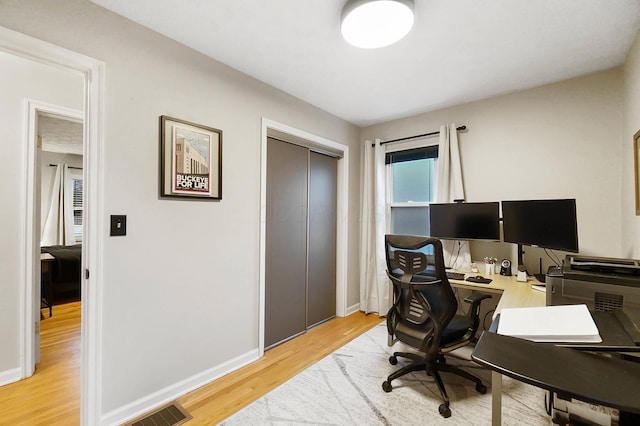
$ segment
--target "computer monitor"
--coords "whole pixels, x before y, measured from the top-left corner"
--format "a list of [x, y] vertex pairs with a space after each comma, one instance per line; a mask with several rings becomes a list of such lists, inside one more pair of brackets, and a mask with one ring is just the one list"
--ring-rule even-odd
[[504, 241], [517, 244], [577, 253], [578, 249], [578, 241], [575, 199], [551, 199], [547, 200], [536, 200], [502, 201], [502, 213]]
[[430, 236], [442, 239], [465, 240], [489, 240], [500, 241], [499, 210], [499, 202], [476, 202], [474, 203], [431, 203], [429, 207], [430, 229]]

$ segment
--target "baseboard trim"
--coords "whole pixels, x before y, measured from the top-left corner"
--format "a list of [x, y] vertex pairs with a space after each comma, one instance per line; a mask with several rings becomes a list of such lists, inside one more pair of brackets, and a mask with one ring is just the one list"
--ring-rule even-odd
[[352, 314], [360, 310], [360, 305], [361, 304], [357, 303], [348, 307], [347, 308], [347, 316]]
[[259, 350], [255, 349], [217, 366], [190, 377], [119, 408], [105, 414], [101, 417], [100, 424], [104, 426], [119, 425], [141, 416], [190, 392], [207, 384], [252, 362], [256, 361], [259, 357]]
[[19, 381], [22, 377], [21, 376], [21, 368], [18, 367], [13, 369], [0, 372], [0, 386], [2, 386]]

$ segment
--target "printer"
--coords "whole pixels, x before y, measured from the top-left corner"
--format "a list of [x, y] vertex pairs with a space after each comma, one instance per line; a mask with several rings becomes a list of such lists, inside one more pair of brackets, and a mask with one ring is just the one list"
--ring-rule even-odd
[[[640, 260], [567, 255], [561, 268], [550, 268], [545, 278], [547, 305], [559, 305], [585, 303], [591, 311], [606, 311], [623, 310], [625, 316], [633, 322], [632, 327], [640, 323]], [[637, 424], [637, 417], [624, 419], [620, 416], [636, 416], [606, 407], [586, 403], [573, 399], [565, 399], [550, 391], [547, 396], [547, 410], [551, 417], [553, 424], [564, 425], [598, 425]]]
[[631, 259], [624, 259], [600, 257], [591, 257], [576, 255], [567, 255], [561, 269], [550, 270], [545, 278], [546, 287], [546, 302], [547, 306], [554, 305], [585, 303], [591, 311], [609, 311], [620, 309], [636, 324], [640, 324], [640, 261]]

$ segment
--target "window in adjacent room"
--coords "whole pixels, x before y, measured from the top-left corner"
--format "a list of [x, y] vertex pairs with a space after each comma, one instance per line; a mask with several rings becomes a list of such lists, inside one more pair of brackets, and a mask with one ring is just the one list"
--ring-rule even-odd
[[435, 179], [435, 168], [438, 155], [438, 145], [422, 147], [386, 153], [385, 160], [387, 171], [387, 211], [389, 216], [390, 232], [396, 234], [422, 235], [426, 236], [430, 235], [429, 226], [429, 203], [434, 201]]
[[73, 196], [73, 212], [74, 234], [75, 239], [77, 243], [82, 242], [83, 230], [83, 179], [81, 169], [78, 174], [74, 171], [71, 176], [71, 180]]

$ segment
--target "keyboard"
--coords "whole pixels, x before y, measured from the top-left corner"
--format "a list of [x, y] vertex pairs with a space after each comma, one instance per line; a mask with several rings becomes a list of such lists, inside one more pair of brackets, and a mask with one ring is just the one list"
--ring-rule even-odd
[[463, 273], [451, 271], [446, 271], [446, 275], [448, 279], [460, 280], [464, 280], [465, 278], [465, 274]]

